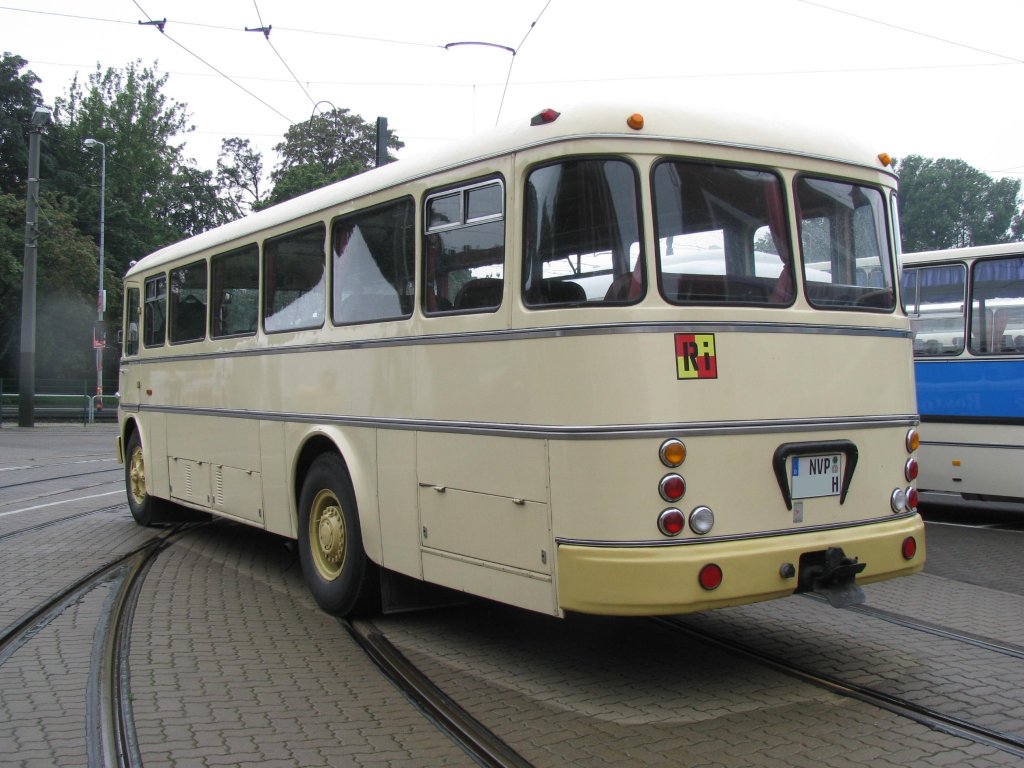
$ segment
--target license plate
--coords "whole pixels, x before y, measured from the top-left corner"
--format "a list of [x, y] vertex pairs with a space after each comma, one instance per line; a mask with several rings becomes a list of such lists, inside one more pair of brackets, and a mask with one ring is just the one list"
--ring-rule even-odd
[[791, 460], [790, 474], [791, 480], [791, 495], [793, 499], [809, 498], [840, 495], [842, 482], [842, 454], [829, 454], [825, 455], [815, 455], [793, 456]]

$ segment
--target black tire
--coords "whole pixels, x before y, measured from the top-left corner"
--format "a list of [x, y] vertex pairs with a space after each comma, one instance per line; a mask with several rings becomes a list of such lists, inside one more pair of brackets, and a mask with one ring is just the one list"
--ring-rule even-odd
[[324, 454], [314, 460], [304, 480], [298, 510], [298, 543], [300, 562], [305, 581], [318, 605], [328, 613], [345, 616], [370, 614], [379, 611], [379, 577], [375, 564], [365, 555], [353, 488], [343, 461], [337, 454]]
[[125, 458], [125, 481], [128, 503], [132, 516], [139, 525], [147, 527], [153, 526], [157, 521], [156, 506], [156, 500], [149, 495], [146, 489], [145, 466], [141, 439], [136, 431], [129, 438]]

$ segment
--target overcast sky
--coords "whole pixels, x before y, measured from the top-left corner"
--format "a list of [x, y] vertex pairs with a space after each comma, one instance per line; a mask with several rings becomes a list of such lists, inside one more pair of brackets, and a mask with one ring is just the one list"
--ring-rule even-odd
[[[1020, 103], [1024, 78], [1024, 0], [634, 0], [614, 4], [591, 0], [368, 0], [344, 2], [293, 0], [11, 0], [0, 6], [0, 50], [20, 55], [43, 81], [39, 86], [48, 105], [65, 92], [76, 72], [83, 82], [96, 67], [121, 67], [135, 59], [171, 76], [164, 94], [186, 104], [197, 131], [186, 138], [185, 154], [212, 171], [223, 138], [244, 136], [263, 152], [267, 171], [277, 162], [272, 150], [290, 124], [308, 120], [312, 112], [342, 106], [371, 122], [380, 114], [407, 145], [401, 156], [427, 152], [503, 121], [524, 120], [546, 106], [561, 109], [575, 101], [613, 99], [643, 106], [666, 103], [696, 108], [740, 110], [860, 136], [889, 154], [960, 158], [990, 175], [1024, 178], [1024, 106]], [[165, 32], [138, 22], [166, 19]], [[448, 47], [447, 43], [471, 41], [492, 44]], [[269, 36], [244, 29], [271, 26]]]

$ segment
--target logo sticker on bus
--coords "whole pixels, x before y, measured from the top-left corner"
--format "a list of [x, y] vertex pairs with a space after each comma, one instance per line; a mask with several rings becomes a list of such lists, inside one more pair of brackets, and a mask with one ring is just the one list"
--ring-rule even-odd
[[678, 380], [701, 379], [717, 379], [717, 365], [714, 334], [675, 334], [675, 343], [677, 374]]

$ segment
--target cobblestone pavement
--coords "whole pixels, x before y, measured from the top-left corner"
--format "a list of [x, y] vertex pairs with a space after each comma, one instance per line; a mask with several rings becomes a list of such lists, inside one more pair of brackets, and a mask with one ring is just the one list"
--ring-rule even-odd
[[[537, 766], [1021, 766], [1021, 758], [933, 730], [873, 706], [825, 691], [649, 621], [575, 616], [562, 621], [483, 602], [380, 618], [374, 623], [447, 694]], [[143, 584], [132, 627], [129, 661], [132, 716], [144, 765], [155, 766], [459, 766], [475, 764], [379, 673], [337, 621], [316, 609], [303, 584], [291, 543], [244, 526], [221, 522], [192, 529], [157, 557]], [[1024, 663], [828, 606], [804, 596], [687, 617], [690, 625], [767, 648], [853, 679], [910, 693], [1012, 732], [1024, 721]], [[8, 624], [44, 597], [153, 534], [135, 524], [115, 489], [121, 479], [98, 475], [96, 487], [69, 491], [85, 481], [65, 479], [0, 497], [0, 625]], [[17, 767], [86, 765], [85, 736], [93, 627], [106, 593], [101, 588], [57, 618], [0, 664], [0, 763]], [[870, 605], [999, 641], [1022, 642], [1024, 605], [1019, 567], [1020, 533], [929, 526], [929, 566], [924, 574], [866, 587]], [[13, 476], [5, 468], [112, 454], [113, 427], [0, 429], [0, 487]], [[16, 531], [92, 509], [100, 511], [15, 535]]]

